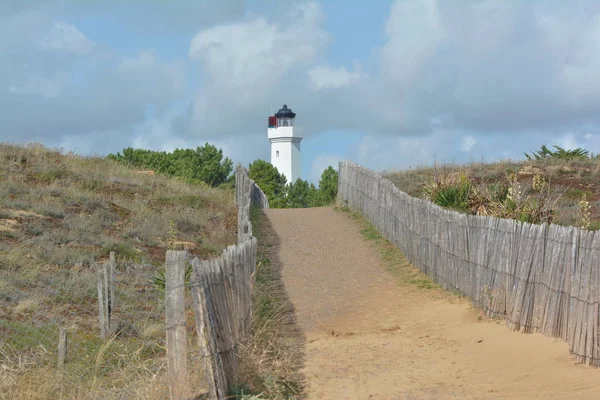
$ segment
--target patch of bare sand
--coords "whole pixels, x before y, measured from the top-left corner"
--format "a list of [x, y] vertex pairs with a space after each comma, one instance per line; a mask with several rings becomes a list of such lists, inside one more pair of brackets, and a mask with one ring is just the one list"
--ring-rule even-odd
[[568, 353], [567, 343], [537, 334], [529, 335], [510, 331], [502, 322], [484, 319], [468, 302], [436, 289], [422, 290], [402, 285], [379, 264], [380, 256], [376, 249], [362, 238], [357, 224], [346, 215], [328, 208], [268, 210], [268, 216], [280, 239], [279, 257], [282, 264], [282, 277], [290, 299], [296, 310], [298, 324], [306, 336], [304, 373], [307, 379], [307, 399], [597, 399], [600, 395], [600, 371], [584, 365], [576, 365]]
[[19, 226], [19, 222], [13, 219], [0, 219], [0, 232], [12, 232], [16, 230]]
[[37, 213], [29, 211], [21, 210], [3, 210], [9, 214], [9, 218], [0, 218], [0, 232], [13, 232], [17, 230], [21, 225], [20, 219], [24, 217], [46, 218], [46, 217]]

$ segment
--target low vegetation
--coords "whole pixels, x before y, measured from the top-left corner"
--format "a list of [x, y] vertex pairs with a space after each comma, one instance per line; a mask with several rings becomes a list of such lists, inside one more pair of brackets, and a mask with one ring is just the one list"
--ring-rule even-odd
[[222, 186], [233, 187], [234, 181], [232, 160], [223, 156], [223, 151], [208, 143], [195, 149], [177, 149], [172, 152], [127, 148], [123, 149], [123, 153], [109, 154], [107, 158], [123, 163], [133, 168], [151, 170], [156, 172], [181, 178], [191, 183], [203, 183], [213, 187]]
[[302, 362], [301, 355], [302, 335], [295, 323], [293, 307], [288, 299], [281, 277], [280, 270], [281, 266], [277, 254], [277, 236], [273, 231], [265, 214], [259, 208], [253, 207], [251, 213], [254, 235], [258, 238], [257, 264], [253, 293], [252, 342], [242, 349], [241, 360], [242, 382], [236, 392], [236, 398], [241, 400], [268, 399], [279, 400], [296, 398], [302, 391], [303, 379], [299, 372]]
[[[361, 214], [346, 207], [335, 206], [334, 210], [347, 213], [349, 217], [356, 221], [365, 240], [372, 242], [376, 249], [380, 255], [382, 265], [390, 274], [396, 278], [398, 284], [403, 285], [421, 290], [431, 290], [435, 289], [435, 296], [443, 296], [446, 292], [428, 276], [412, 265], [399, 248], [380, 234], [375, 226], [371, 223]], [[458, 292], [453, 294], [459, 296]]]
[[556, 151], [551, 151], [543, 145], [540, 150], [534, 152], [523, 162], [506, 161], [492, 164], [474, 163], [467, 165], [438, 165], [428, 168], [419, 168], [401, 172], [390, 172], [385, 175], [400, 189], [413, 196], [427, 199], [443, 207], [475, 215], [488, 215], [533, 223], [550, 223], [577, 226], [587, 229], [595, 230], [600, 228], [600, 159], [583, 149], [567, 150], [555, 146]]
[[[0, 145], [0, 398], [21, 399], [73, 398], [90, 399], [137, 398], [167, 399], [163, 295], [158, 284], [167, 246], [176, 244], [203, 258], [220, 254], [223, 248], [235, 242], [237, 215], [232, 190], [215, 189], [159, 174], [152, 176], [137, 172], [124, 163], [103, 158], [68, 155], [36, 145], [22, 146]], [[95, 263], [105, 261], [112, 250], [118, 259], [114, 328], [108, 341], [99, 339]], [[67, 358], [64, 368], [55, 367], [59, 327], [66, 327], [69, 333]]]

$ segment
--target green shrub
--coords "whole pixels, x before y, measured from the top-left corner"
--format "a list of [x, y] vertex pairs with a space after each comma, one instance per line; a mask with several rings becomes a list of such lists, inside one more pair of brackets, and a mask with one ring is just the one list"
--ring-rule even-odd
[[140, 259], [140, 253], [134, 248], [128, 244], [115, 242], [104, 245], [100, 251], [100, 256], [108, 256], [112, 250], [118, 256], [127, 259], [136, 260]]
[[446, 208], [454, 209], [460, 211], [467, 211], [469, 204], [469, 196], [470, 188], [466, 185], [460, 185], [456, 186], [452, 186], [440, 188], [431, 199], [434, 203]]
[[[535, 223], [552, 222], [553, 215], [552, 202], [549, 195], [549, 189], [546, 179], [540, 176], [534, 175], [532, 186], [536, 186], [537, 190], [530, 189], [524, 190], [517, 178], [519, 173], [513, 172], [507, 178], [507, 182], [498, 182], [491, 184], [477, 184], [463, 173], [458, 179], [454, 176], [436, 176], [435, 180], [425, 187], [423, 197], [442, 207], [475, 215], [488, 215], [500, 218], [514, 219], [522, 222]], [[542, 186], [540, 182], [545, 182]]]
[[553, 146], [557, 151], [552, 151], [548, 149], [545, 145], [542, 145], [539, 151], [533, 151], [531, 155], [525, 153], [526, 158], [529, 160], [542, 160], [547, 159], [570, 160], [584, 160], [590, 158], [590, 154], [587, 150], [580, 148], [569, 150], [564, 149], [559, 146]]
[[219, 186], [229, 181], [233, 166], [233, 161], [223, 155], [223, 151], [208, 143], [195, 149], [176, 149], [171, 153], [141, 149], [125, 148], [122, 153], [110, 154], [106, 157], [127, 164], [136, 168], [151, 169], [161, 173], [181, 178], [190, 183], [197, 183], [202, 182], [213, 187]]
[[472, 183], [463, 175], [460, 179], [456, 180], [451, 178], [446, 180], [438, 180], [427, 186], [424, 193], [426, 198], [427, 198], [434, 203], [442, 207], [451, 209], [462, 212], [467, 212], [469, 209], [469, 202], [472, 190]]
[[497, 183], [487, 185], [487, 189], [491, 199], [492, 200], [499, 203], [503, 203], [506, 201], [508, 194], [508, 186]]

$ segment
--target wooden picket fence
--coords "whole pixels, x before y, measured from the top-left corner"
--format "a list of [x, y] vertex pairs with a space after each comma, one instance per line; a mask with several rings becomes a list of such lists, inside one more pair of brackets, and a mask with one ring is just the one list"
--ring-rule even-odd
[[250, 210], [251, 204], [263, 209], [269, 209], [269, 201], [265, 194], [255, 182], [249, 178], [248, 173], [240, 164], [236, 169], [236, 202], [238, 209], [238, 245], [252, 238], [252, 225], [250, 221]]
[[[238, 207], [238, 243], [227, 248], [220, 257], [210, 260], [190, 259], [190, 255], [185, 251], [168, 251], [166, 257], [166, 295], [167, 349], [171, 400], [188, 399], [188, 390], [187, 345], [185, 323], [185, 287], [191, 288], [196, 328], [201, 356], [204, 362], [208, 399], [226, 399], [230, 390], [237, 384], [238, 362], [238, 347], [249, 338], [251, 325], [252, 291], [253, 276], [256, 266], [257, 241], [252, 235], [252, 225], [250, 219], [250, 206], [255, 205], [262, 208], [268, 208], [268, 200], [258, 186], [249, 178], [246, 170], [239, 165], [236, 169], [236, 203]], [[186, 270], [191, 267], [193, 271], [189, 282], [185, 281]]]
[[457, 291], [467, 296], [490, 316], [504, 318], [511, 329], [527, 333], [536, 332], [565, 340], [577, 362], [600, 366], [599, 292], [600, 274], [600, 233], [555, 225], [536, 225], [499, 218], [467, 215], [444, 209], [428, 201], [412, 197], [401, 191], [391, 182], [377, 173], [350, 162], [341, 162], [339, 168], [338, 202], [361, 213], [389, 240], [399, 247], [411, 262], [444, 288]]
[[204, 359], [209, 391], [214, 399], [225, 399], [229, 394], [229, 390], [237, 384], [238, 360], [238, 347], [249, 338], [252, 301], [251, 295], [252, 279], [256, 264], [256, 254], [257, 246], [256, 239], [253, 238], [245, 242], [228, 248], [221, 257], [211, 260], [201, 261], [196, 258], [192, 261], [193, 271], [192, 295], [196, 319], [196, 326]]

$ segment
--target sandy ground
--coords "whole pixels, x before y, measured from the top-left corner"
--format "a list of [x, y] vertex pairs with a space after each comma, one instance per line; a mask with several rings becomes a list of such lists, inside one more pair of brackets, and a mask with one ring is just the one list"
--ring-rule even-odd
[[285, 287], [296, 312], [296, 319], [306, 338], [304, 372], [307, 379], [307, 399], [600, 399], [600, 370], [584, 365], [576, 365], [569, 355], [566, 343], [537, 334], [528, 335], [510, 331], [502, 322], [485, 319], [464, 300], [437, 289], [418, 289], [412, 285], [402, 284], [381, 266], [379, 253], [372, 243], [363, 239], [358, 226], [347, 214], [327, 208], [268, 210], [268, 217], [279, 238], [279, 255]]

